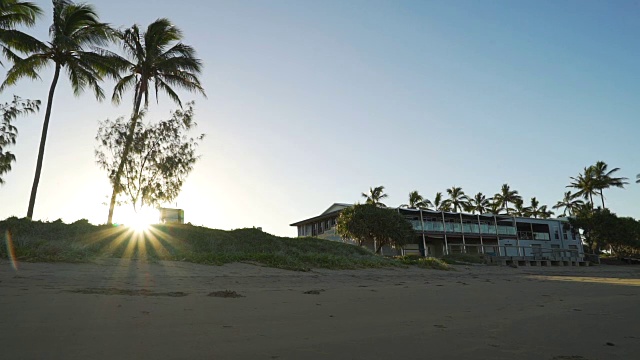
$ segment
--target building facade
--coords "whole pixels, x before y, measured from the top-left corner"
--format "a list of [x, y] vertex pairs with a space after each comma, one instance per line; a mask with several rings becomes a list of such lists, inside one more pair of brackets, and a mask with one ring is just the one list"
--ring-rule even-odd
[[[579, 232], [571, 227], [567, 219], [562, 218], [544, 219], [516, 217], [510, 215], [474, 214], [436, 211], [421, 209], [389, 208], [389, 211], [397, 211], [411, 223], [416, 233], [415, 241], [403, 248], [418, 253], [423, 256], [441, 256], [454, 253], [477, 253], [498, 256], [517, 257], [546, 260], [558, 260], [569, 259], [580, 261], [585, 257]], [[346, 241], [336, 234], [335, 228], [340, 211], [352, 205], [337, 203], [318, 216], [290, 224], [297, 227], [299, 237], [310, 236], [335, 241]], [[402, 253], [402, 249], [386, 249], [385, 253], [393, 252]]]

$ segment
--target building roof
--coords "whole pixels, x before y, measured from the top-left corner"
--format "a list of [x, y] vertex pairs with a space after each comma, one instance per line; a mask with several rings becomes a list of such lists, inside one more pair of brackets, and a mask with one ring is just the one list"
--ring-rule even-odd
[[319, 215], [314, 217], [299, 221], [295, 223], [290, 224], [290, 226], [297, 226], [318, 221], [321, 220], [331, 218], [337, 215], [341, 211], [346, 208], [353, 206], [353, 204], [339, 203], [333, 203], [329, 208]]

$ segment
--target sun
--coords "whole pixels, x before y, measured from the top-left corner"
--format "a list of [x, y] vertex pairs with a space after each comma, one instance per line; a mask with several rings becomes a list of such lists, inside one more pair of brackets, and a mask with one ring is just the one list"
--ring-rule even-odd
[[158, 222], [158, 216], [157, 212], [152, 209], [144, 209], [132, 214], [128, 218], [125, 224], [129, 227], [136, 232], [140, 233], [144, 232], [149, 229], [151, 225]]

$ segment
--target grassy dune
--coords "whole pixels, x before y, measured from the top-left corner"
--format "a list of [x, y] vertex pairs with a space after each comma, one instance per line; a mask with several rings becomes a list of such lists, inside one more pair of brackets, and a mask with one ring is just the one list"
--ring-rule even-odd
[[169, 260], [218, 265], [233, 262], [256, 262], [271, 267], [302, 271], [306, 271], [312, 268], [349, 269], [405, 266], [402, 262], [376, 255], [365, 249], [350, 245], [311, 238], [288, 238], [275, 236], [255, 229], [240, 229], [229, 231], [218, 230], [189, 225], [155, 225], [143, 233], [136, 233], [126, 227], [100, 226], [93, 225], [84, 219], [67, 225], [60, 220], [52, 222], [33, 221], [12, 217], [0, 222], [0, 234], [3, 234], [5, 246], [0, 246], [0, 258], [8, 259], [10, 255], [19, 261], [32, 262], [87, 262], [102, 258], [132, 258], [150, 261]]

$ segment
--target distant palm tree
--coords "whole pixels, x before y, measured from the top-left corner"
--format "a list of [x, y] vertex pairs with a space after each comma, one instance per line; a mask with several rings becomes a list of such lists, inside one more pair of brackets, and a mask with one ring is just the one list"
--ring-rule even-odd
[[603, 161], [599, 161], [594, 165], [592, 166], [593, 170], [593, 175], [595, 179], [596, 188], [599, 192], [601, 198], [603, 209], [606, 208], [605, 205], [603, 193], [603, 189], [607, 189], [613, 186], [613, 187], [624, 188], [624, 185], [628, 185], [627, 178], [623, 177], [617, 177], [611, 176], [616, 172], [620, 170], [620, 168], [614, 168], [608, 171], [608, 165]]
[[536, 197], [532, 197], [530, 206], [524, 209], [524, 215], [528, 217], [539, 218], [547, 218], [554, 214], [553, 212], [547, 210], [547, 205], [542, 205], [542, 207]]
[[424, 198], [420, 195], [419, 194], [417, 190], [416, 190], [409, 193], [409, 203], [407, 204], [400, 205], [400, 207], [403, 207], [413, 209], [418, 209], [427, 208], [432, 205], [430, 201], [429, 200]]
[[584, 202], [582, 200], [576, 199], [576, 196], [569, 191], [564, 193], [564, 198], [556, 203], [553, 207], [553, 209], [557, 209], [564, 208], [563, 216], [567, 216], [567, 214], [572, 217], [575, 213], [575, 211], [578, 206], [584, 205]]
[[382, 199], [388, 197], [388, 195], [384, 193], [384, 186], [379, 186], [374, 188], [370, 188], [369, 193], [369, 194], [365, 193], [361, 193], [362, 197], [366, 198], [366, 204], [370, 204], [374, 205], [378, 207], [386, 207], [386, 205], [380, 201]]
[[34, 79], [40, 79], [38, 71], [46, 67], [49, 63], [53, 63], [55, 67], [53, 79], [50, 87], [35, 173], [27, 215], [28, 219], [32, 217], [41, 172], [45, 146], [51, 112], [54, 93], [62, 68], [66, 69], [73, 90], [75, 95], [80, 95], [87, 86], [93, 89], [96, 99], [100, 100], [104, 98], [104, 93], [99, 84], [105, 76], [117, 77], [117, 59], [96, 48], [107, 44], [113, 39], [111, 28], [106, 23], [101, 23], [95, 10], [91, 5], [83, 4], [76, 4], [67, 0], [53, 0], [53, 23], [49, 29], [50, 41], [44, 42], [31, 38], [22, 40], [29, 40], [29, 44], [25, 44], [19, 50], [27, 50], [27, 57], [22, 58], [14, 54], [10, 55], [14, 65], [10, 68], [0, 89], [16, 84], [23, 77]]
[[593, 199], [593, 195], [598, 195], [598, 185], [595, 180], [594, 171], [593, 167], [584, 168], [584, 173], [579, 174], [577, 177], [569, 177], [573, 181], [566, 187], [574, 188], [578, 190], [574, 195], [574, 196], [583, 198], [588, 201], [588, 204], [592, 210], [594, 206]]
[[136, 125], [140, 117], [143, 98], [145, 109], [148, 105], [149, 97], [149, 90], [154, 86], [156, 99], [159, 91], [163, 91], [176, 103], [182, 107], [182, 102], [173, 88], [181, 88], [190, 92], [205, 94], [198, 77], [201, 72], [202, 64], [201, 60], [197, 58], [195, 50], [191, 47], [180, 42], [183, 37], [182, 32], [167, 19], [158, 19], [149, 25], [145, 32], [141, 32], [138, 26], [134, 25], [130, 28], [119, 34], [123, 48], [129, 60], [123, 59], [127, 73], [116, 83], [112, 98], [113, 102], [119, 103], [124, 93], [130, 89], [134, 90], [133, 110], [129, 130], [118, 169], [112, 180], [113, 189], [111, 198], [107, 223], [111, 225], [117, 195], [120, 191], [120, 181], [133, 139]]
[[528, 210], [524, 205], [523, 200], [520, 198], [516, 198], [518, 199], [513, 200], [513, 208], [509, 208], [508, 212], [507, 213], [513, 216], [522, 217], [528, 217]]
[[16, 58], [14, 50], [26, 52], [32, 50], [31, 44], [35, 41], [32, 37], [16, 29], [17, 26], [25, 26], [30, 27], [34, 25], [37, 18], [42, 15], [42, 10], [34, 3], [15, 0], [2, 0], [0, 3], [0, 48], [7, 58], [11, 60]]
[[469, 210], [473, 213], [483, 214], [487, 212], [490, 206], [491, 199], [487, 199], [485, 195], [480, 192], [473, 197], [469, 201]]
[[500, 192], [494, 195], [494, 200], [500, 203], [503, 210], [508, 214], [510, 210], [509, 203], [514, 203], [523, 199], [518, 195], [518, 191], [514, 190], [511, 190], [509, 185], [505, 183], [502, 186]]
[[449, 197], [445, 201], [451, 209], [455, 212], [459, 212], [467, 207], [469, 202], [469, 198], [465, 194], [463, 190], [459, 187], [454, 186], [451, 188], [446, 190]]
[[443, 195], [441, 192], [437, 192], [434, 199], [433, 204], [434, 208], [438, 211], [450, 211], [450, 207], [448, 203], [444, 200], [443, 199]]
[[493, 214], [495, 215], [499, 215], [502, 209], [502, 204], [494, 199], [491, 199], [488, 204], [487, 209], [487, 213]]
[[551, 217], [554, 213], [553, 211], [547, 210], [547, 205], [544, 205], [540, 207], [539, 215], [541, 219], [547, 219]]

